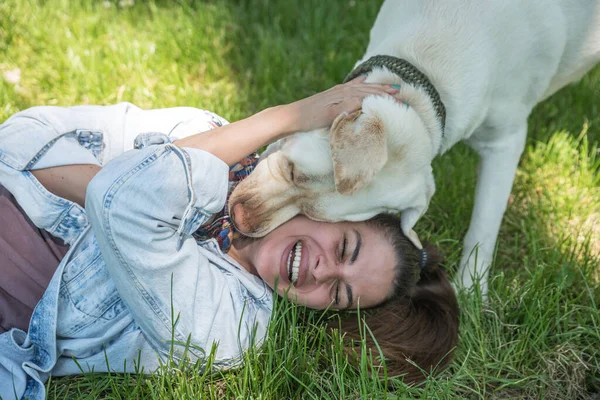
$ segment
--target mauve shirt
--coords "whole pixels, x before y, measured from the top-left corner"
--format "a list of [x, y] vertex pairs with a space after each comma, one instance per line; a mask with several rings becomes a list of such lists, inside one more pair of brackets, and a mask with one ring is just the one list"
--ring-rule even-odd
[[44, 230], [37, 228], [25, 214], [10, 192], [0, 185], [0, 334], [14, 327], [27, 331], [33, 310], [41, 298], [61, 260], [68, 251], [68, 246]]

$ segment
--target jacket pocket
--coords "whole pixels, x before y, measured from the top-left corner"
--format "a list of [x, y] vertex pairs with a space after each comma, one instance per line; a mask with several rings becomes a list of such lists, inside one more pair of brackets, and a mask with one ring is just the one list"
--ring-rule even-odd
[[82, 244], [81, 250], [68, 264], [63, 272], [61, 288], [59, 294], [59, 300], [58, 335], [65, 337], [76, 337], [76, 333], [87, 327], [86, 336], [93, 335], [96, 329], [100, 335], [106, 328], [105, 324], [113, 320], [126, 310], [126, 306], [118, 293], [114, 283], [109, 276], [105, 264], [95, 240], [91, 239]]

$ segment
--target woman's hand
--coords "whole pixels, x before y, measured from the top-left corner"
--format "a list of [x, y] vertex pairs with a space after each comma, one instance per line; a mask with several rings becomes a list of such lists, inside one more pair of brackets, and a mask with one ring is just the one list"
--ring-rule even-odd
[[362, 102], [365, 97], [372, 95], [392, 95], [398, 93], [398, 89], [394, 88], [390, 85], [363, 83], [366, 77], [362, 76], [355, 79], [347, 83], [338, 85], [328, 90], [316, 94], [312, 96], [289, 104], [282, 107], [287, 115], [290, 126], [288, 131], [295, 132], [302, 132], [331, 126], [336, 117], [341, 113], [345, 112], [349, 114], [361, 108]]

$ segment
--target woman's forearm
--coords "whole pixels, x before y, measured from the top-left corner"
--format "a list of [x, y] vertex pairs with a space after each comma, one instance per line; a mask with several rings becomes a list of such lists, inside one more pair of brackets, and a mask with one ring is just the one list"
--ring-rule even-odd
[[[243, 120], [180, 140], [175, 141], [175, 144], [181, 147], [188, 147], [201, 149], [211, 153], [219, 158], [229, 165], [232, 165], [255, 150], [292, 132], [293, 126], [291, 115], [280, 106], [267, 109]], [[70, 200], [84, 207], [87, 187], [92, 178], [100, 171], [101, 167], [94, 165], [69, 165], [35, 170], [31, 172], [44, 187], [57, 196]]]
[[293, 111], [288, 106], [279, 106], [266, 109], [245, 119], [217, 128], [181, 139], [174, 142], [176, 146], [201, 149], [211, 153], [231, 166], [238, 162], [249, 154], [266, 145], [294, 132], [295, 127]]

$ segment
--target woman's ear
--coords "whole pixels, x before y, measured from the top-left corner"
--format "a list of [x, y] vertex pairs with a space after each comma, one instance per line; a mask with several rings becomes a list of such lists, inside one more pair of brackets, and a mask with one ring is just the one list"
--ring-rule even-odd
[[368, 184], [376, 173], [387, 163], [387, 143], [383, 123], [378, 116], [361, 116], [362, 109], [349, 114], [345, 113], [338, 115], [331, 128], [330, 135], [330, 145], [334, 168], [334, 175], [336, 190], [343, 195], [352, 195]]

